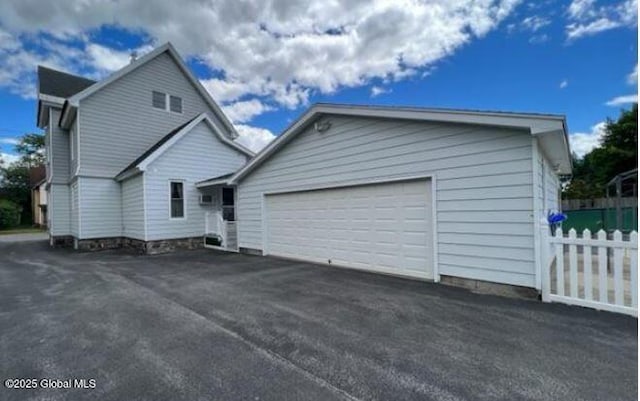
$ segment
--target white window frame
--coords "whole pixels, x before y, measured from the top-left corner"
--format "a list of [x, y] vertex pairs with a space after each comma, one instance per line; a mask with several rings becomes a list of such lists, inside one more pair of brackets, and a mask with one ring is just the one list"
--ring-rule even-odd
[[[187, 220], [187, 210], [186, 193], [186, 189], [185, 180], [177, 179], [170, 179], [168, 182], [168, 196], [169, 200], [168, 209], [169, 219], [173, 221], [174, 220]], [[172, 200], [173, 202], [172, 193], [172, 183], [182, 183], [182, 190], [183, 212], [183, 217], [172, 217]]]
[[[167, 93], [156, 90], [152, 90], [152, 108], [158, 110], [162, 110], [167, 111], [168, 109], [168, 95]], [[164, 108], [157, 107], [153, 104], [154, 94], [155, 93], [163, 94], [165, 98], [165, 103]]]
[[[152, 90], [152, 108], [158, 110], [163, 110], [174, 114], [178, 114], [182, 115], [184, 112], [184, 102], [182, 97], [176, 95], [172, 95], [168, 93], [157, 90]], [[153, 104], [153, 95], [154, 91], [156, 93], [163, 94], [165, 98], [165, 107], [163, 108], [155, 107]], [[171, 110], [171, 104], [170, 106], [171, 98], [172, 97], [180, 99], [181, 109], [181, 111], [179, 112]]]
[[[184, 107], [183, 98], [179, 96], [174, 95], [166, 94], [166, 99], [167, 111], [168, 111], [175, 114], [183, 114]], [[181, 105], [180, 109], [181, 111], [179, 112], [171, 110], [171, 106], [170, 101], [171, 103], [171, 97], [177, 98], [180, 99], [180, 105]]]

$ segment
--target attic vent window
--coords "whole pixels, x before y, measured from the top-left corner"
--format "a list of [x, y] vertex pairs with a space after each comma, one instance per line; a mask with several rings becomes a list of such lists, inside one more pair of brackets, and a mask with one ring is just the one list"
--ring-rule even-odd
[[170, 111], [178, 113], [182, 113], [182, 100], [180, 97], [174, 96], [170, 96]]
[[156, 108], [166, 110], [166, 94], [161, 92], [153, 91], [152, 94], [152, 104], [154, 108]]

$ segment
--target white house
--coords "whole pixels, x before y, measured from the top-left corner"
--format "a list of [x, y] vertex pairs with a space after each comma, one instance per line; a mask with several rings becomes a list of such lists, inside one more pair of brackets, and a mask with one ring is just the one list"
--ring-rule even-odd
[[102, 81], [96, 82], [40, 67], [38, 71], [39, 79], [38, 125], [45, 129], [47, 153], [47, 181], [49, 189], [49, 231], [52, 244], [68, 244], [80, 249], [98, 249], [128, 246], [151, 252], [182, 246], [190, 247], [201, 246], [205, 227], [205, 214], [214, 208], [216, 199], [222, 199], [222, 190], [202, 199], [194, 184], [208, 177], [235, 172], [254, 154], [235, 142], [236, 131], [217, 105], [189, 70], [169, 43], [145, 55]]
[[571, 173], [571, 161], [564, 116], [518, 113], [319, 104], [312, 107], [256, 157], [234, 142], [236, 131], [169, 44], [146, 55], [105, 80], [97, 83], [79, 81], [81, 88], [63, 96], [44, 92], [40, 80], [39, 125], [46, 128], [50, 193], [49, 214], [52, 243], [68, 243], [82, 249], [129, 246], [149, 252], [206, 244], [215, 248], [277, 256], [438, 281], [472, 280], [541, 289], [540, 223], [550, 211], [559, 209], [559, 175]]
[[463, 278], [540, 289], [540, 255], [539, 224], [548, 212], [559, 208], [559, 174], [571, 173], [571, 162], [564, 116], [553, 115], [319, 104], [314, 106], [244, 167], [226, 180], [198, 184], [202, 189], [211, 185], [238, 186], [238, 241], [240, 250], [432, 280]]

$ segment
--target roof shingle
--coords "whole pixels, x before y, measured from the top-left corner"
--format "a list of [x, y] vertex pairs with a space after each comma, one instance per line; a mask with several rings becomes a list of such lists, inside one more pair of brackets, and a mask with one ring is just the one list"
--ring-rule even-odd
[[38, 66], [38, 85], [39, 93], [42, 94], [63, 98], [67, 98], [77, 93], [94, 84], [95, 81], [82, 77], [55, 70], [42, 66]]

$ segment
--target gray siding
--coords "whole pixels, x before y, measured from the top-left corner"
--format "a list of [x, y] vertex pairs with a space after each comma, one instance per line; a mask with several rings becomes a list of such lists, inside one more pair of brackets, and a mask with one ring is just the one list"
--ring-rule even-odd
[[58, 109], [50, 108], [50, 120], [49, 127], [51, 135], [51, 153], [52, 159], [51, 163], [52, 173], [52, 183], [62, 183], [67, 184], [69, 180], [70, 160], [70, 155], [69, 132], [58, 127], [58, 122], [60, 114], [60, 110]]
[[71, 234], [75, 236], [75, 237], [79, 237], [79, 202], [78, 183], [79, 182], [75, 181], [70, 184], [70, 226]]
[[78, 177], [80, 201], [80, 231], [82, 239], [97, 238], [117, 237], [122, 235], [121, 189], [120, 183], [112, 179]]
[[240, 183], [238, 204], [240, 247], [262, 249], [262, 193], [267, 192], [293, 190], [307, 186], [340, 184], [371, 179], [380, 180], [431, 174], [436, 176], [437, 243], [440, 274], [533, 287], [535, 282], [533, 227], [532, 143], [530, 135], [524, 131], [466, 125], [429, 123], [331, 116], [332, 128], [321, 135], [312, 129], [302, 133]]
[[70, 155], [70, 172], [69, 170], [70, 177], [73, 177], [76, 171], [78, 164], [78, 131], [77, 129], [78, 125], [76, 120], [72, 125], [69, 131]]
[[[108, 177], [113, 177], [169, 132], [186, 121], [203, 112], [207, 112], [214, 122], [223, 127], [203, 98], [183, 74], [176, 63], [165, 53], [102, 89], [81, 102], [79, 109], [81, 113], [80, 142], [81, 156], [81, 175]], [[153, 89], [181, 97], [183, 101], [183, 113], [179, 114], [153, 108], [151, 102]]]
[[145, 240], [145, 223], [144, 200], [144, 182], [143, 175], [141, 174], [126, 180], [121, 183], [122, 193], [122, 208], [123, 236], [141, 240]]
[[[195, 187], [195, 183], [213, 177], [234, 172], [246, 163], [247, 157], [219, 141], [204, 122], [199, 124], [182, 138], [171, 148], [149, 166], [145, 173], [147, 221], [147, 240], [190, 237], [203, 235], [205, 230], [205, 212], [211, 210], [211, 206], [199, 206], [199, 196], [201, 192]], [[186, 219], [170, 219], [169, 198], [169, 180], [184, 180], [184, 187], [186, 203]]]
[[71, 235], [70, 212], [70, 195], [69, 186], [65, 184], [52, 184], [49, 193], [49, 201], [48, 210], [50, 222], [49, 233], [55, 236]]

